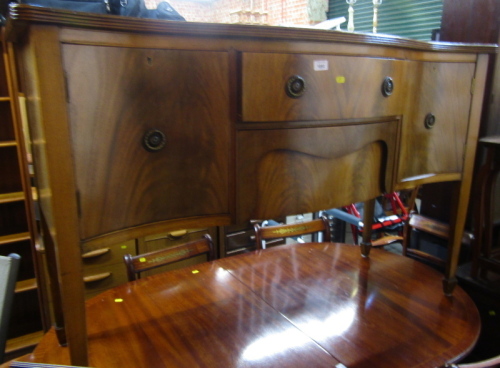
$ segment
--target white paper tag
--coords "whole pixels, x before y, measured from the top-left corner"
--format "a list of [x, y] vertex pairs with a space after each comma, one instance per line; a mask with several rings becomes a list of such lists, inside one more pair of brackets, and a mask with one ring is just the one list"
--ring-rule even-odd
[[314, 60], [314, 71], [327, 71], [328, 69], [328, 60]]

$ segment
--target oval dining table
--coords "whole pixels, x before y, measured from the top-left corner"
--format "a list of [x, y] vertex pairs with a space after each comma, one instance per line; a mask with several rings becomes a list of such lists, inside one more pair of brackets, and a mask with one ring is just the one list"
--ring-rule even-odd
[[[470, 297], [458, 286], [451, 297], [443, 295], [441, 273], [417, 261], [382, 249], [372, 249], [369, 259], [362, 257], [358, 246], [336, 243], [306, 243], [280, 246], [154, 275], [113, 288], [87, 301], [86, 307], [90, 366], [99, 368], [214, 367], [343, 367], [352, 368], [371, 367], [414, 367], [431, 368], [462, 359], [475, 345], [480, 331], [480, 319], [478, 311]], [[58, 345], [54, 331], [50, 329], [32, 354], [23, 360], [39, 363], [70, 364], [68, 349]]]

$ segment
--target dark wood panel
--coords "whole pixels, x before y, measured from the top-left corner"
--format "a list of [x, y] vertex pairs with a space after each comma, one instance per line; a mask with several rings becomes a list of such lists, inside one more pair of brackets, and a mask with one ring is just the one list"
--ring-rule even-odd
[[486, 43], [497, 43], [500, 26], [500, 0], [443, 0], [443, 10], [441, 30], [441, 40], [453, 42]]
[[[229, 159], [229, 92], [228, 57], [226, 52], [201, 52], [65, 45], [63, 49], [65, 69], [68, 76], [68, 88], [71, 117], [71, 130], [75, 168], [81, 212], [82, 239], [146, 223], [177, 218], [228, 213]], [[148, 152], [143, 146], [143, 137], [149, 130], [160, 130], [166, 137], [165, 147], [158, 152]]]

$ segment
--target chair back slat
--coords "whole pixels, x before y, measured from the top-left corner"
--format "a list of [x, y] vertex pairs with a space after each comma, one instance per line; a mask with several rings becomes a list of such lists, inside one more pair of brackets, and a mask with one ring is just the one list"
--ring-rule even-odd
[[201, 239], [175, 246], [148, 253], [133, 256], [129, 254], [124, 256], [124, 261], [127, 268], [127, 273], [129, 281], [135, 280], [140, 273], [146, 271], [159, 267], [165, 266], [174, 263], [201, 255], [206, 254], [208, 261], [215, 260], [213, 243], [211, 237], [206, 233]]
[[323, 233], [323, 241], [327, 242], [331, 241], [331, 233], [329, 221], [325, 216], [320, 217], [320, 218], [310, 221], [291, 224], [272, 226], [268, 226], [262, 227], [258, 224], [254, 225], [256, 239], [257, 249], [263, 249], [262, 245], [263, 241], [280, 238], [294, 237], [319, 232]]
[[449, 227], [448, 225], [432, 219], [416, 214], [412, 214], [409, 223], [412, 228], [426, 232], [443, 239], [447, 239], [449, 236]]

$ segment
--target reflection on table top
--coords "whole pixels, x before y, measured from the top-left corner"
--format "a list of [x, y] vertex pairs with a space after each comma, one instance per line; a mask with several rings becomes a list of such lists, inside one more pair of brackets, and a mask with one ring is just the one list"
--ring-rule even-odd
[[[89, 339], [89, 358], [91, 366], [106, 368], [121, 367], [335, 367], [339, 362], [348, 367], [435, 367], [461, 358], [474, 346], [480, 330], [479, 314], [471, 299], [459, 287], [450, 298], [443, 294], [441, 283], [442, 275], [421, 263], [383, 250], [373, 249], [369, 258], [362, 258], [357, 246], [332, 243], [307, 243], [283, 246], [223, 259], [189, 268], [156, 275], [109, 290], [87, 302], [87, 315]], [[67, 348], [59, 347], [54, 332], [50, 331], [30, 357], [31, 361], [61, 364], [69, 363]]]

